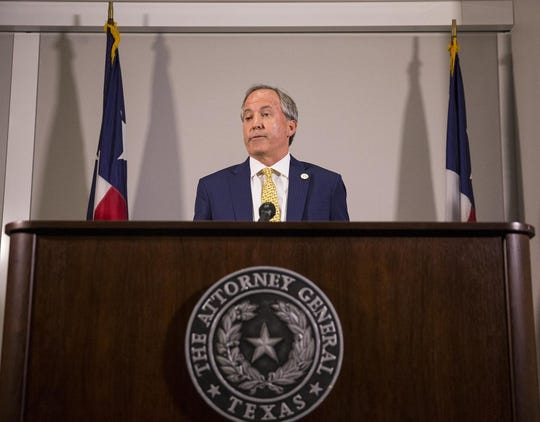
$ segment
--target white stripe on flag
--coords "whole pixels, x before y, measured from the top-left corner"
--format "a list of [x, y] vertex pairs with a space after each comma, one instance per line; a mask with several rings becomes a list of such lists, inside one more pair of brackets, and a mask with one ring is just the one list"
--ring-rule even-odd
[[96, 184], [94, 204], [94, 212], [106, 195], [112, 186], [111, 184], [107, 182], [108, 181], [99, 175], [97, 177]]
[[464, 222], [468, 222], [471, 212], [472, 208], [472, 204], [469, 198], [465, 194], [461, 193], [460, 196], [460, 201], [461, 221]]
[[469, 198], [464, 194], [460, 192], [460, 178], [458, 174], [452, 170], [446, 169], [446, 221], [453, 222], [468, 222], [472, 207], [472, 204]]
[[460, 183], [460, 179], [458, 174], [452, 170], [446, 169], [446, 221], [452, 222], [455, 221], [461, 221], [460, 196], [461, 196], [459, 184]]

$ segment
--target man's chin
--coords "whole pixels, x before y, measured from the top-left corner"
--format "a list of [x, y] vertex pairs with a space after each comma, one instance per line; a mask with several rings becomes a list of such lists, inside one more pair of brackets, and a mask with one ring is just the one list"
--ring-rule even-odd
[[255, 149], [248, 149], [248, 154], [252, 157], [258, 159], [263, 157], [266, 155], [266, 151], [265, 150]]
[[264, 143], [259, 141], [253, 142], [250, 141], [247, 146], [247, 150], [249, 154], [253, 156], [258, 155], [263, 155], [267, 152], [268, 148], [267, 147]]

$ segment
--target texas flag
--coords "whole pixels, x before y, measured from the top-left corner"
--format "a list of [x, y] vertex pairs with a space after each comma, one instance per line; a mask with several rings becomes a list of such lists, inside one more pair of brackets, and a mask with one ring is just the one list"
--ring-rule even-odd
[[451, 53], [451, 69], [447, 129], [446, 160], [446, 221], [476, 222], [475, 207], [471, 175], [471, 167], [469, 145], [467, 130], [465, 100], [461, 71], [457, 52], [459, 47], [453, 39], [453, 44], [448, 47]]
[[103, 114], [98, 148], [95, 164], [87, 214], [87, 220], [128, 220], [127, 194], [127, 164], [124, 145], [126, 121], [120, 61], [118, 46], [120, 42], [120, 37], [116, 22], [109, 20], [104, 29], [107, 33], [107, 42], [105, 66]]

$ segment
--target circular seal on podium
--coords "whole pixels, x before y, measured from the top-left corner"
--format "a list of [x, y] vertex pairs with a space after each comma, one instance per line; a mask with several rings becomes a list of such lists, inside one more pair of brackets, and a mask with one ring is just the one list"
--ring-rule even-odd
[[331, 302], [316, 284], [298, 273], [280, 267], [249, 267], [226, 276], [212, 285], [194, 307], [186, 330], [185, 353], [188, 369], [195, 387], [206, 403], [226, 418], [235, 421], [269, 420], [274, 421], [293, 421], [305, 416], [317, 407], [329, 394], [339, 375], [343, 356], [343, 336], [339, 318]]

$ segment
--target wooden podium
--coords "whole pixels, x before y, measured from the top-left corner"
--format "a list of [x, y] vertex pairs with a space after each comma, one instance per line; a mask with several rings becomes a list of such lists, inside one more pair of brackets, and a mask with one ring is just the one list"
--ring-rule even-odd
[[340, 377], [325, 401], [304, 419], [311, 421], [484, 421], [519, 422], [540, 420], [530, 272], [529, 241], [534, 229], [525, 224], [367, 223], [293, 223], [17, 222], [5, 227], [11, 241], [0, 384], [0, 421], [213, 421], [224, 420], [202, 400], [193, 386], [185, 364], [184, 335], [191, 311], [208, 287], [230, 273], [251, 266], [275, 266], [292, 270], [315, 282], [333, 303], [343, 326], [344, 354]]

